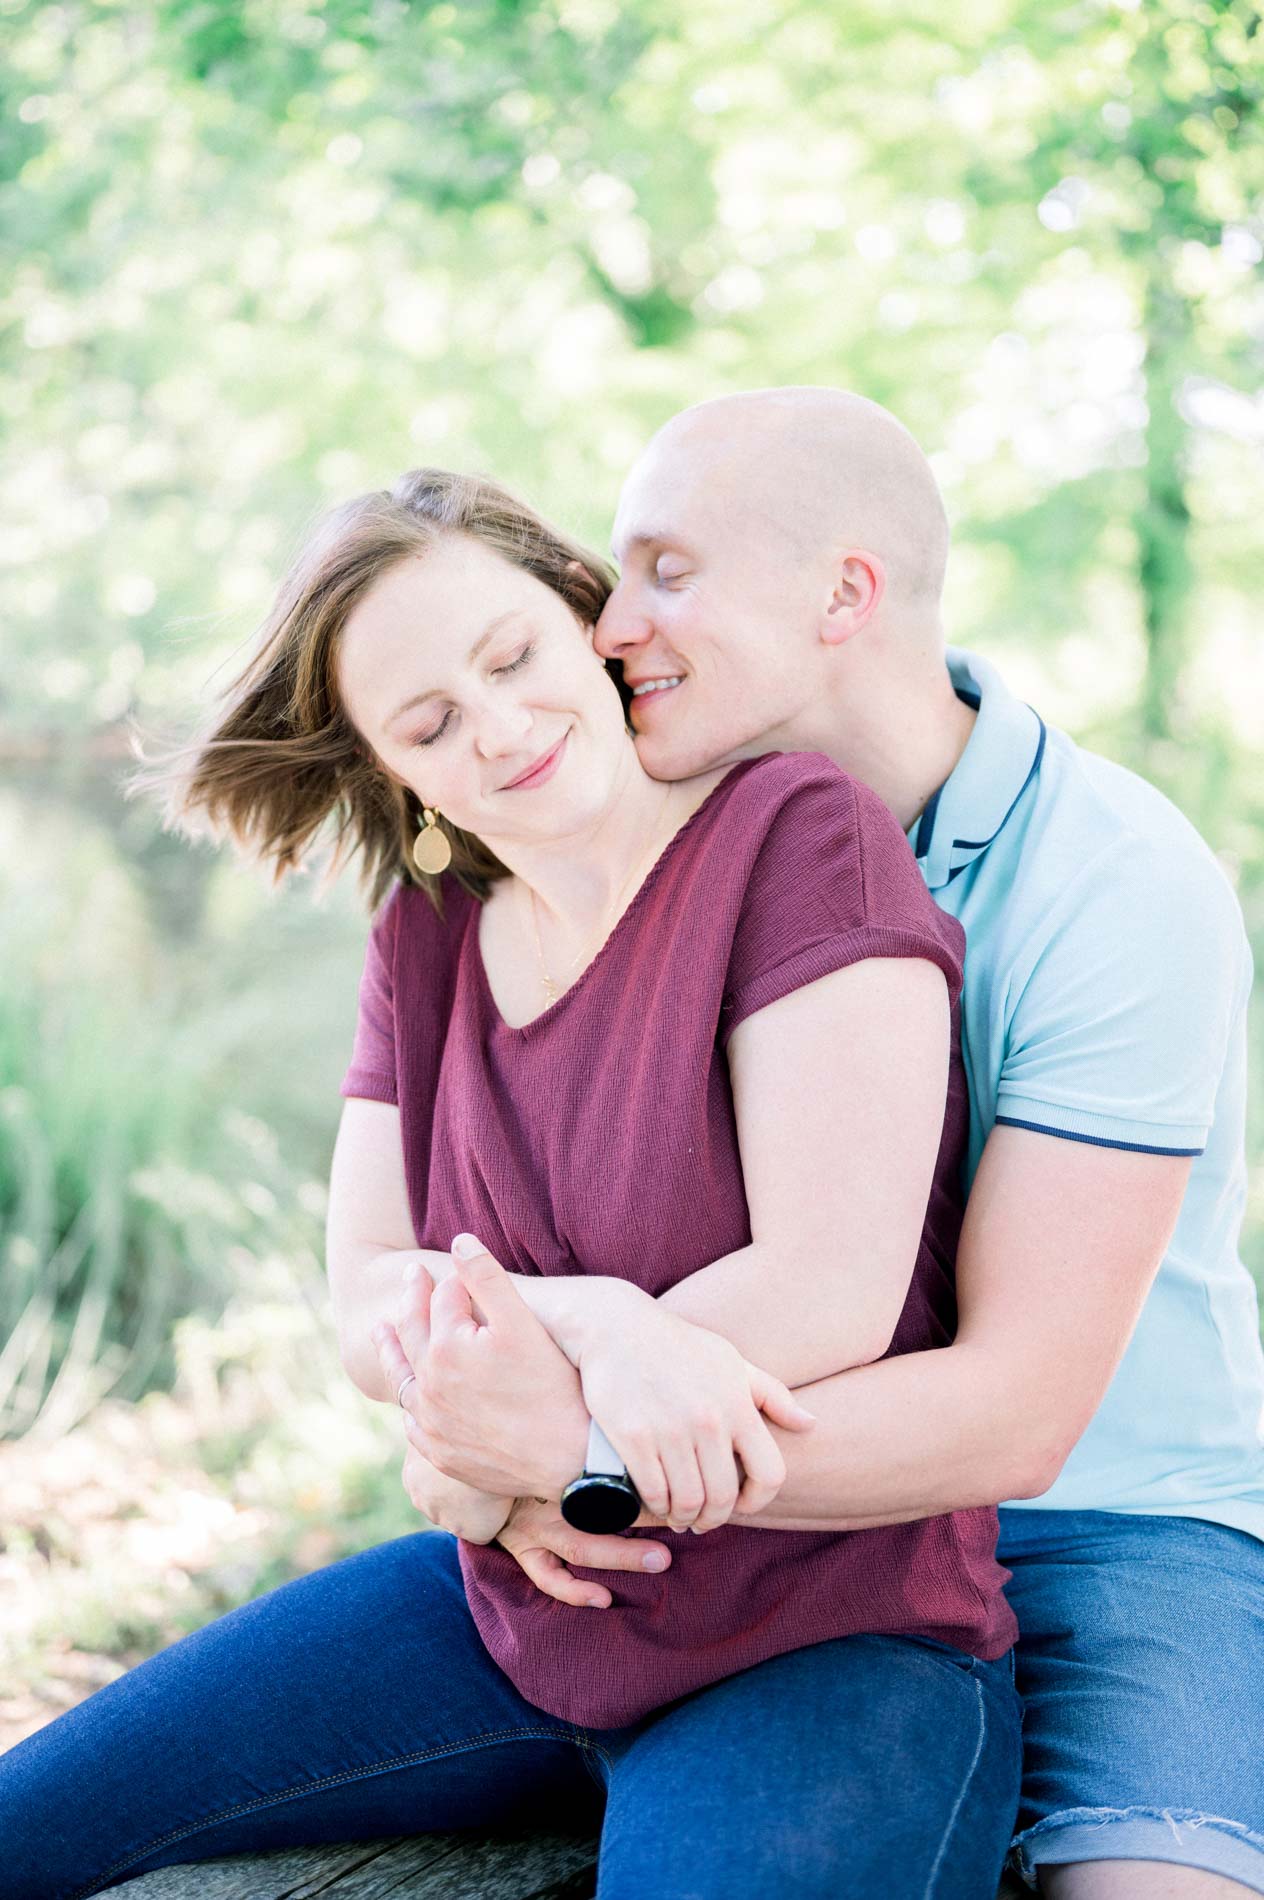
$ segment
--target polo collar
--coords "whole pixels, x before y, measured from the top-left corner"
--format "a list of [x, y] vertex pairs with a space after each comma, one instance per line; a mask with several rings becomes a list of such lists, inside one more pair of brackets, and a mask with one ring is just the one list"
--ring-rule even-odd
[[930, 890], [944, 887], [969, 866], [996, 838], [1039, 768], [1046, 740], [1046, 727], [1035, 710], [1012, 695], [991, 663], [964, 649], [949, 647], [945, 657], [957, 696], [978, 708], [976, 722], [961, 758], [945, 783], [934, 794], [907, 833]]

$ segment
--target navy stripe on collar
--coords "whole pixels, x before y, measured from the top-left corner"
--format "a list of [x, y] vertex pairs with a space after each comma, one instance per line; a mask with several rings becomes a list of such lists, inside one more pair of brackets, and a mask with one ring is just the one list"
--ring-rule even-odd
[[[1037, 720], [1040, 729], [1038, 743], [1032, 764], [1021, 787], [990, 837], [981, 841], [955, 837], [950, 850], [982, 851], [992, 843], [1002, 830], [1039, 770], [1047, 737], [1046, 724], [1034, 708], [1029, 708]], [[919, 824], [914, 848], [915, 856], [920, 860], [930, 852], [940, 798], [945, 786], [940, 786], [924, 808]], [[967, 867], [964, 863], [951, 869], [945, 882], [951, 882], [954, 877]]]
[[915, 856], [920, 859], [929, 851], [936, 814], [943, 787], [941, 786], [934, 792], [924, 808], [921, 816], [914, 848]]
[[953, 849], [983, 850], [993, 842], [1005, 825], [1039, 769], [1047, 737], [1047, 729], [1044, 722], [1032, 709], [1040, 728], [1040, 735], [1032, 765], [1020, 789], [1000, 822], [989, 838], [979, 841], [956, 838], [953, 842]]

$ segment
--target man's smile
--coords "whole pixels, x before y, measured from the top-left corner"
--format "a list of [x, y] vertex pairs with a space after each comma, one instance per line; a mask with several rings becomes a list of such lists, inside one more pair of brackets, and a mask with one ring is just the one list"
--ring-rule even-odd
[[640, 730], [651, 705], [661, 700], [682, 686], [684, 675], [665, 675], [634, 682], [628, 681], [624, 680], [631, 687], [633, 724]]

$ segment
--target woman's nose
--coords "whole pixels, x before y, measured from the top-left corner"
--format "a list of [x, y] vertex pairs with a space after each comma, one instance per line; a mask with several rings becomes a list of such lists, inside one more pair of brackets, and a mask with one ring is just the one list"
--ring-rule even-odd
[[533, 717], [529, 709], [521, 705], [507, 705], [502, 703], [485, 708], [479, 720], [476, 742], [477, 748], [485, 758], [502, 757], [518, 749], [532, 730]]

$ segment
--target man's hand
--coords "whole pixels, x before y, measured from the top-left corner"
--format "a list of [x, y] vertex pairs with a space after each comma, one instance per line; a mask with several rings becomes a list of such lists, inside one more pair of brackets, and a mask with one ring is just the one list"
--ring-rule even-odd
[[485, 1252], [469, 1258], [454, 1250], [454, 1273], [435, 1287], [422, 1268], [409, 1283], [393, 1329], [404, 1363], [417, 1375], [402, 1399], [418, 1431], [414, 1443], [422, 1456], [442, 1474], [493, 1496], [559, 1496], [583, 1468], [589, 1422], [577, 1372], [518, 1295], [510, 1276]]
[[[607, 1608], [613, 1600], [608, 1587], [573, 1575], [567, 1565], [603, 1570], [662, 1571], [670, 1565], [672, 1555], [666, 1545], [618, 1535], [595, 1535], [576, 1530], [562, 1518], [556, 1504], [525, 1496], [517, 1501], [496, 1540], [513, 1556], [530, 1580], [544, 1593], [561, 1602], [582, 1607]], [[651, 1521], [643, 1515], [637, 1523]]]

